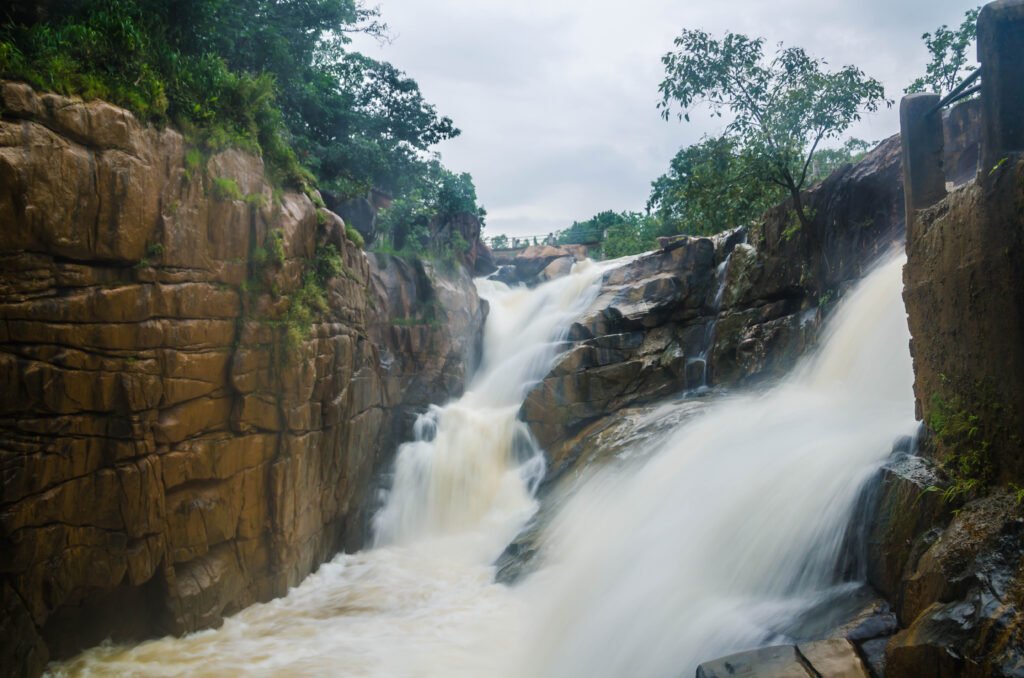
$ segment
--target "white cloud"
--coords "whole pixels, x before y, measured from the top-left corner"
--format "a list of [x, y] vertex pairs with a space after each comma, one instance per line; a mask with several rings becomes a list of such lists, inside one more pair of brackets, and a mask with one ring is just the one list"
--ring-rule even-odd
[[[682, 27], [699, 28], [720, 34], [728, 29], [800, 46], [836, 65], [855, 64], [884, 83], [891, 98], [898, 99], [903, 87], [923, 70], [927, 57], [919, 35], [943, 23], [955, 24], [974, 3], [957, 0], [692, 0], [458, 0], [382, 0], [381, 9], [395, 40], [382, 45], [361, 39], [357, 47], [406, 71], [419, 82], [426, 97], [462, 129], [463, 135], [438, 147], [448, 167], [472, 173], [489, 214], [488, 233], [527, 234], [546, 233], [605, 209], [643, 209], [651, 181], [664, 171], [677, 149], [714, 130], [716, 122], [700, 117], [690, 124], [662, 121], [655, 107], [662, 70], [660, 59]], [[851, 132], [859, 137], [881, 139], [899, 130], [896, 108], [872, 115]]]

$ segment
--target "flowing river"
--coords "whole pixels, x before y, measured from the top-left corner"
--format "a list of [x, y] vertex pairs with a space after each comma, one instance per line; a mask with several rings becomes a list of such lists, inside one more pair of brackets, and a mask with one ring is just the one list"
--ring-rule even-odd
[[902, 305], [902, 257], [882, 264], [845, 298], [831, 318], [817, 354], [806, 358], [786, 381], [765, 392], [721, 398], [626, 463], [594, 471], [549, 522], [539, 569], [515, 587], [494, 583], [494, 561], [539, 508], [533, 494], [544, 473], [544, 457], [516, 416], [528, 386], [546, 374], [570, 325], [595, 300], [606, 264], [580, 262], [569, 276], [527, 291], [478, 280], [479, 293], [490, 302], [482, 364], [463, 398], [425, 413], [416, 424], [416, 439], [399, 449], [392, 487], [376, 519], [374, 548], [336, 558], [281, 599], [253, 606], [226, 620], [220, 629], [130, 646], [101, 646], [50, 670], [57, 675], [268, 675], [534, 678], [691, 676], [698, 662], [788, 637], [794, 619], [850, 590], [835, 575], [848, 523], [861, 488], [886, 457], [894, 440], [915, 430], [907, 323]]

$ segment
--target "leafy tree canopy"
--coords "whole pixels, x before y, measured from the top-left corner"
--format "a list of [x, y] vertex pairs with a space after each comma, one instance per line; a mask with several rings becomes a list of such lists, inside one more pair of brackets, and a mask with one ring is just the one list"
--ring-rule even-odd
[[734, 151], [743, 157], [746, 168], [763, 184], [778, 187], [789, 193], [800, 224], [809, 222], [800, 194], [811, 175], [812, 161], [822, 142], [840, 137], [863, 113], [877, 110], [885, 101], [883, 85], [852, 65], [828, 72], [824, 60], [812, 58], [802, 48], [778, 46], [773, 55], [766, 55], [764, 40], [731, 33], [719, 40], [700, 30], [684, 30], [675, 41], [676, 50], [662, 57], [667, 74], [659, 87], [663, 99], [659, 105], [666, 120], [677, 108], [679, 117], [688, 121], [694, 107], [705, 105], [714, 116], [728, 115], [723, 137], [732, 142]]
[[90, 98], [103, 98], [132, 109], [144, 121], [176, 124], [208, 151], [236, 145], [262, 154], [281, 183], [309, 187], [315, 179], [321, 189], [341, 200], [364, 193], [373, 185], [398, 194], [411, 190], [430, 169], [427, 148], [460, 132], [424, 100], [417, 83], [392, 66], [349, 50], [351, 34], [360, 32], [383, 37], [386, 28], [376, 11], [354, 0], [14, 0], [0, 18], [0, 76], [23, 79], [40, 88]]
[[604, 234], [607, 229], [620, 223], [627, 219], [627, 213], [618, 213], [608, 210], [599, 213], [589, 219], [582, 222], [575, 222], [567, 229], [556, 233], [556, 244], [578, 244], [598, 242], [604, 240]]
[[969, 48], [976, 41], [977, 22], [981, 7], [967, 11], [959, 28], [951, 29], [946, 25], [941, 26], [931, 33], [923, 33], [922, 38], [931, 57], [924, 76], [917, 79], [904, 91], [909, 94], [929, 91], [944, 95], [951, 91], [970, 73], [975, 70], [975, 66], [968, 63]]
[[478, 205], [475, 186], [469, 173], [456, 174], [444, 168], [435, 157], [426, 163], [425, 170], [406, 194], [393, 200], [390, 206], [380, 212], [376, 223], [384, 245], [378, 249], [429, 255], [447, 256], [450, 243], [439, 243], [434, 241], [433, 234], [437, 225], [449, 222], [457, 215], [466, 214], [475, 216], [483, 223], [487, 212]]
[[647, 205], [648, 212], [655, 213], [669, 232], [696, 235], [710, 235], [751, 222], [766, 210], [781, 201], [786, 195], [781, 187], [761, 180], [765, 170], [760, 164], [760, 159], [741, 149], [732, 137], [704, 138], [700, 143], [680, 150], [671, 161], [669, 171], [654, 181]]
[[591, 244], [597, 242], [601, 242], [601, 255], [607, 259], [648, 251], [655, 248], [657, 237], [664, 234], [659, 220], [655, 217], [636, 212], [617, 212], [609, 210], [598, 213], [586, 221], [573, 223], [568, 229], [558, 232], [555, 238], [557, 244]]

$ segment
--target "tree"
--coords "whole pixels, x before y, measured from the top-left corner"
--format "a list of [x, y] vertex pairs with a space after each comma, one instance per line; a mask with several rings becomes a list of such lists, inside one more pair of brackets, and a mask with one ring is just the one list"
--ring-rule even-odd
[[400, 251], [421, 255], [441, 255], [450, 243], [436, 241], [434, 230], [450, 222], [455, 216], [466, 214], [479, 218], [482, 225], [487, 211], [478, 204], [475, 187], [471, 177], [468, 173], [457, 174], [447, 170], [436, 157], [425, 162], [425, 169], [405, 194], [393, 200], [389, 206], [378, 214], [377, 226], [388, 246]]
[[613, 258], [648, 251], [656, 247], [656, 238], [663, 234], [660, 229], [660, 223], [656, 218], [635, 212], [616, 212], [609, 210], [598, 213], [586, 221], [573, 223], [569, 228], [556, 234], [556, 243], [561, 244], [577, 244], [601, 242], [603, 258]]
[[813, 185], [826, 179], [837, 170], [846, 165], [859, 163], [876, 144], [857, 138], [850, 138], [839, 147], [819, 149], [813, 160], [809, 176], [809, 183]]
[[722, 137], [729, 139], [750, 164], [750, 172], [763, 183], [782, 188], [789, 194], [799, 224], [808, 232], [809, 249], [817, 244], [801, 194], [809, 178], [814, 157], [822, 141], [840, 137], [863, 113], [877, 110], [886, 101], [883, 85], [854, 66], [847, 66], [833, 73], [824, 69], [825, 62], [811, 57], [801, 48], [779, 46], [771, 58], [765, 57], [764, 40], [731, 33], [719, 40], [700, 30], [684, 30], [674, 43], [678, 50], [663, 56], [666, 75], [659, 88], [662, 96], [659, 106], [665, 119], [677, 105], [680, 118], [689, 121], [692, 108], [705, 104], [714, 116], [730, 115]]
[[231, 145], [262, 154], [277, 183], [309, 188], [315, 183], [333, 203], [364, 194], [374, 185], [397, 195], [412, 189], [428, 170], [428, 148], [459, 133], [452, 121], [425, 101], [416, 82], [391, 65], [350, 50], [351, 33], [386, 34], [376, 9], [364, 7], [361, 0], [37, 0], [18, 0], [0, 14], [0, 76], [25, 80], [42, 89], [109, 100], [131, 109], [141, 119], [162, 124], [170, 121], [187, 133], [189, 141], [211, 153]]
[[654, 217], [635, 212], [624, 212], [619, 215], [618, 222], [609, 226], [606, 231], [605, 238], [602, 244], [602, 256], [606, 259], [611, 259], [649, 251], [657, 246], [657, 236], [663, 235], [660, 222]]
[[598, 242], [603, 240], [606, 229], [622, 221], [622, 215], [613, 211], [607, 210], [597, 214], [586, 221], [573, 223], [569, 228], [556, 234], [556, 244], [580, 244]]
[[975, 66], [967, 63], [969, 46], [976, 40], [977, 22], [981, 7], [967, 11], [959, 28], [951, 31], [947, 25], [942, 25], [932, 33], [923, 33], [922, 38], [931, 56], [931, 60], [927, 66], [925, 75], [917, 79], [904, 91], [908, 94], [929, 91], [942, 95], [950, 92], [970, 73], [975, 70]]
[[729, 137], [707, 137], [697, 144], [680, 150], [671, 161], [669, 171], [654, 181], [646, 210], [657, 215], [667, 234], [712, 235], [750, 222], [784, 198], [783, 188], [760, 180], [762, 169], [757, 159], [742, 151], [735, 140]]

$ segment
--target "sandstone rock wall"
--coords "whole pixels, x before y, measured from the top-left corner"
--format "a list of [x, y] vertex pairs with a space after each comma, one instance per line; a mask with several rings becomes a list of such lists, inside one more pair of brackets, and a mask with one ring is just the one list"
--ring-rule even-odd
[[[445, 273], [369, 258], [345, 240], [342, 221], [301, 194], [273, 190], [258, 158], [234, 150], [203, 158], [175, 131], [141, 126], [128, 112], [106, 104], [37, 94], [23, 84], [3, 83], [0, 89], [0, 560], [0, 675], [38, 674], [49, 658], [62, 657], [107, 638], [130, 638], [209, 627], [248, 604], [283, 594], [333, 553], [362, 544], [370, 483], [407, 427], [414, 408], [458, 394], [472, 360], [485, 313], [465, 272]], [[306, 294], [329, 244], [338, 252], [317, 296]], [[431, 299], [434, 319], [409, 318], [408, 300]]]

